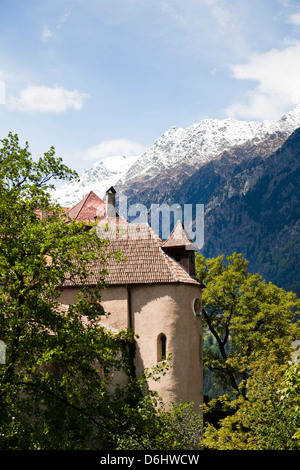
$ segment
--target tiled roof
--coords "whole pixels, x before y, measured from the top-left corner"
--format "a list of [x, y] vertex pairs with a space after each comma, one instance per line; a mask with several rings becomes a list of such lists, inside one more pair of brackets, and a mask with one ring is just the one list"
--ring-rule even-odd
[[99, 198], [93, 191], [92, 191], [87, 194], [85, 198], [69, 210], [67, 214], [69, 217], [78, 221], [81, 220], [87, 222], [94, 222], [94, 216], [97, 215], [101, 217], [106, 215], [105, 209], [105, 205], [104, 201]]
[[89, 223], [95, 223], [95, 217], [103, 224], [109, 223], [112, 224], [125, 223], [127, 222], [116, 214], [116, 217], [107, 217], [106, 206], [105, 202], [100, 198], [92, 191], [90, 191], [83, 200], [67, 211], [67, 216], [78, 221], [83, 221]]
[[[163, 248], [192, 245], [181, 223], [177, 223], [168, 240], [164, 242], [148, 224], [130, 224], [119, 216], [112, 218], [107, 218], [106, 205], [92, 190], [84, 199], [68, 211], [67, 215], [77, 221], [94, 222], [96, 215], [98, 223], [97, 231], [100, 238], [108, 239], [109, 243], [105, 248], [106, 266], [102, 265], [100, 260], [90, 264], [90, 270], [87, 283], [94, 286], [99, 279], [103, 278], [102, 274], [103, 268], [109, 273], [104, 276], [104, 280], [110, 285], [156, 283], [177, 283], [202, 284], [197, 280], [190, 276]], [[65, 286], [80, 285], [79, 279], [74, 279], [65, 283]], [[124, 260], [118, 261], [113, 254], [120, 251]]]
[[[106, 266], [96, 263], [91, 264], [90, 274], [87, 280], [88, 284], [93, 285], [99, 279], [101, 271], [104, 267], [109, 273], [104, 276], [104, 280], [110, 285], [131, 284], [160, 283], [184, 283], [202, 285], [199, 281], [192, 277], [173, 259], [162, 248], [163, 242], [148, 224], [129, 224], [122, 226], [111, 226], [107, 229], [103, 226], [99, 224], [97, 229], [100, 237], [104, 239], [108, 239], [109, 243], [105, 249], [105, 253], [108, 257]], [[119, 250], [126, 261], [117, 261], [114, 256], [108, 256]], [[74, 285], [74, 283], [69, 283], [66, 285]]]
[[192, 249], [197, 250], [197, 248], [192, 241], [191, 241], [182, 224], [181, 221], [178, 220], [173, 230], [167, 240], [163, 243], [163, 247], [189, 247], [189, 249]]

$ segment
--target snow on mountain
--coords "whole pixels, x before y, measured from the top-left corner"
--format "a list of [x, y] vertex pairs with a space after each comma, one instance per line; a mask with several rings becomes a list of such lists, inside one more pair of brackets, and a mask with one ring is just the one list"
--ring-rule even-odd
[[126, 183], [143, 174], [150, 174], [179, 164], [186, 163], [190, 165], [205, 163], [215, 158], [222, 152], [236, 145], [240, 145], [251, 140], [257, 143], [263, 140], [266, 136], [274, 133], [278, 131], [285, 132], [287, 137], [297, 128], [300, 127], [300, 104], [277, 121], [264, 121], [260, 122], [252, 121], [239, 121], [232, 119], [219, 120], [215, 119], [205, 119], [187, 128], [179, 128], [173, 127], [160, 137], [138, 160], [127, 172], [125, 176]]
[[278, 120], [270, 121], [240, 121], [229, 118], [224, 120], [212, 119], [205, 119], [186, 128], [179, 128], [173, 127], [160, 137], [140, 157], [110, 157], [96, 163], [80, 177], [80, 182], [70, 182], [55, 190], [55, 197], [62, 206], [70, 206], [76, 204], [89, 191], [93, 189], [101, 198], [110, 186], [115, 185], [120, 192], [126, 185], [137, 177], [143, 177], [146, 173], [148, 177], [153, 177], [162, 170], [175, 167], [184, 164], [197, 167], [215, 158], [222, 152], [236, 145], [241, 145], [249, 141], [258, 144], [269, 135], [279, 132], [286, 133], [286, 139], [296, 129], [300, 126], [300, 104]]
[[52, 193], [52, 197], [64, 207], [72, 207], [87, 195], [90, 191], [94, 191], [100, 198], [104, 199], [106, 190], [118, 182], [123, 183], [126, 172], [137, 160], [139, 156], [112, 156], [96, 162], [93, 166], [82, 174], [78, 180], [73, 180], [55, 189]]

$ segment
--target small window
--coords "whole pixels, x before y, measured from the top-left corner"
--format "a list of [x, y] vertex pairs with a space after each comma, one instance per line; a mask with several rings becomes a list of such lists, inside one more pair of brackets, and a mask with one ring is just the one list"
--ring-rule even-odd
[[82, 315], [87, 317], [91, 316], [100, 315], [105, 315], [105, 312], [103, 307], [99, 302], [93, 301], [88, 301], [86, 307], [82, 313]]
[[157, 344], [157, 361], [159, 362], [165, 359], [166, 357], [167, 338], [166, 337], [162, 332], [158, 337]]
[[199, 317], [201, 314], [202, 307], [201, 300], [200, 298], [194, 298], [192, 302], [192, 307], [194, 315]]

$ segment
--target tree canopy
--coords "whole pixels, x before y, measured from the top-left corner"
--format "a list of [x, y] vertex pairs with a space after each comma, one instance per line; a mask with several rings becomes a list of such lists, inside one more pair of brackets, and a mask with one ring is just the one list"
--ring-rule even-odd
[[[207, 424], [202, 443], [205, 448], [219, 450], [300, 450], [300, 408], [299, 404], [300, 388], [300, 364], [289, 362], [279, 366], [276, 359], [269, 355], [264, 361], [259, 361], [252, 367], [247, 384], [249, 391], [246, 399], [241, 395], [233, 400], [227, 395], [219, 397], [218, 401], [226, 412], [227, 416], [220, 419], [217, 426]], [[209, 406], [214, 406], [216, 400], [212, 400]]]
[[[0, 345], [5, 345], [5, 358], [1, 349], [0, 376], [0, 449], [38, 450], [119, 449], [171, 449], [200, 448], [199, 430], [202, 416], [193, 412], [190, 405], [183, 404], [166, 411], [158, 396], [147, 391], [147, 377], [154, 374], [157, 379], [163, 372], [164, 364], [137, 377], [134, 370], [135, 338], [131, 330], [113, 332], [101, 326], [99, 320], [110, 313], [105, 312], [101, 304], [101, 292], [106, 286], [103, 279], [106, 272], [104, 250], [107, 240], [101, 240], [94, 229], [81, 222], [67, 218], [62, 207], [52, 201], [49, 194], [52, 179], [70, 180], [78, 175], [65, 166], [52, 148], [35, 162], [29, 151], [28, 142], [22, 149], [18, 136], [10, 133], [7, 139], [1, 141], [0, 162]], [[75, 281], [81, 285], [76, 303], [67, 308], [59, 303], [61, 290], [66, 283], [72, 285]], [[97, 273], [99, 282], [91, 288], [86, 281], [96, 259], [103, 265], [103, 272]], [[121, 253], [113, 254], [122, 262]], [[119, 380], [120, 375], [127, 380]]]
[[215, 375], [227, 389], [237, 395], [241, 394], [245, 397], [247, 393], [246, 381], [249, 375], [249, 369], [251, 362], [270, 354], [274, 354], [280, 364], [290, 359], [293, 349], [293, 342], [299, 338], [299, 324], [300, 302], [296, 295], [292, 292], [288, 292], [271, 283], [267, 283], [260, 275], [248, 273], [248, 263], [241, 254], [234, 253], [230, 256], [206, 259], [201, 255], [196, 256], [196, 265], [197, 275], [207, 287], [203, 290], [203, 312], [204, 326], [214, 338], [218, 347], [217, 351], [204, 350], [204, 363]]
[[[107, 385], [111, 379], [112, 370], [123, 370], [126, 374], [130, 368], [128, 352], [133, 339], [131, 332], [110, 333], [98, 324], [99, 317], [105, 314], [101, 306], [101, 289], [105, 286], [100, 272], [98, 284], [91, 290], [86, 284], [87, 273], [93, 260], [102, 259], [104, 267], [103, 242], [83, 224], [66, 218], [61, 207], [50, 199], [49, 190], [52, 179], [68, 179], [76, 177], [76, 173], [67, 168], [59, 158], [55, 158], [53, 148], [36, 162], [32, 159], [27, 142], [25, 148], [20, 147], [18, 136], [9, 134], [8, 138], [3, 140], [0, 155], [0, 337], [5, 346], [5, 363], [0, 365], [0, 448], [80, 448], [97, 443], [97, 447], [106, 444], [111, 438], [109, 402], [107, 398]], [[67, 282], [72, 283], [76, 277], [82, 286], [77, 303], [66, 309], [58, 302], [62, 287]]]
[[[204, 329], [215, 341], [205, 343], [204, 358], [205, 367], [211, 372], [219, 384], [221, 393], [204, 407], [207, 418], [202, 444], [205, 448], [219, 450], [292, 450], [300, 448], [299, 430], [300, 426], [299, 390], [300, 386], [300, 364], [291, 362], [295, 353], [295, 341], [299, 339], [299, 322], [300, 302], [296, 295], [265, 281], [260, 275], [248, 273], [248, 263], [241, 254], [234, 253], [230, 256], [207, 259], [200, 255], [196, 256], [197, 276], [207, 285], [203, 291], [203, 311]], [[217, 423], [209, 422], [210, 418], [216, 410], [219, 414]]]

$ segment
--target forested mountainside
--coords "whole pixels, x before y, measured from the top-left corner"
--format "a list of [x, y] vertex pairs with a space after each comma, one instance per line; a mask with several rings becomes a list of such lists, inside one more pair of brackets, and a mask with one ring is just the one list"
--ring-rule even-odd
[[172, 201], [174, 192], [201, 167], [218, 158], [224, 151], [228, 151], [235, 146], [249, 145], [259, 146], [272, 135], [276, 135], [281, 145], [300, 125], [300, 104], [277, 120], [253, 121], [241, 121], [233, 119], [204, 119], [186, 128], [172, 127], [162, 135], [140, 156], [121, 155], [111, 156], [98, 161], [81, 175], [79, 180], [72, 181], [56, 189], [53, 193], [53, 197], [63, 206], [75, 205], [92, 189], [101, 199], [109, 187], [113, 185], [120, 194], [126, 194], [131, 201], [160, 203]]
[[232, 147], [194, 171], [187, 164], [167, 172], [158, 173], [155, 185], [147, 185], [147, 178], [137, 178], [132, 184], [135, 190], [131, 192], [130, 201], [143, 203], [149, 207], [157, 201], [172, 204], [205, 204], [205, 243], [201, 252], [207, 257], [214, 257], [223, 254], [227, 255], [235, 251], [240, 252], [248, 259], [250, 271], [259, 273], [266, 279], [288, 290], [293, 290], [300, 296], [300, 196], [299, 192], [300, 170], [300, 129], [298, 129], [286, 140], [286, 133], [277, 132], [268, 136], [259, 143], [249, 141], [242, 145]]
[[220, 254], [230, 254], [235, 251], [242, 253], [250, 262], [249, 269], [282, 287], [293, 290], [300, 296], [299, 265], [300, 250], [299, 229], [299, 145], [300, 105], [277, 121], [241, 122], [230, 119], [222, 120], [206, 119], [185, 129], [172, 128], [163, 135], [140, 157], [115, 157], [105, 161], [105, 165], [99, 162], [81, 176], [80, 181], [68, 183], [57, 192], [59, 202], [65, 207], [83, 198], [84, 189], [92, 190], [103, 198], [108, 185], [114, 185], [118, 195], [127, 195], [128, 204], [139, 203], [151, 208], [151, 204], [205, 204], [205, 243], [201, 253], [208, 257], [214, 257]]
[[[249, 269], [253, 272], [258, 272], [266, 279], [288, 290], [293, 290], [300, 296], [300, 190], [299, 186], [300, 176], [300, 129], [297, 129], [277, 151], [262, 159], [257, 161], [258, 165], [246, 168], [223, 181], [212, 194], [206, 206], [205, 217], [205, 244], [202, 253], [209, 258], [222, 254], [229, 254], [234, 251], [241, 252], [250, 262]], [[199, 198], [202, 190], [199, 186], [199, 193], [194, 193], [194, 202]]]

